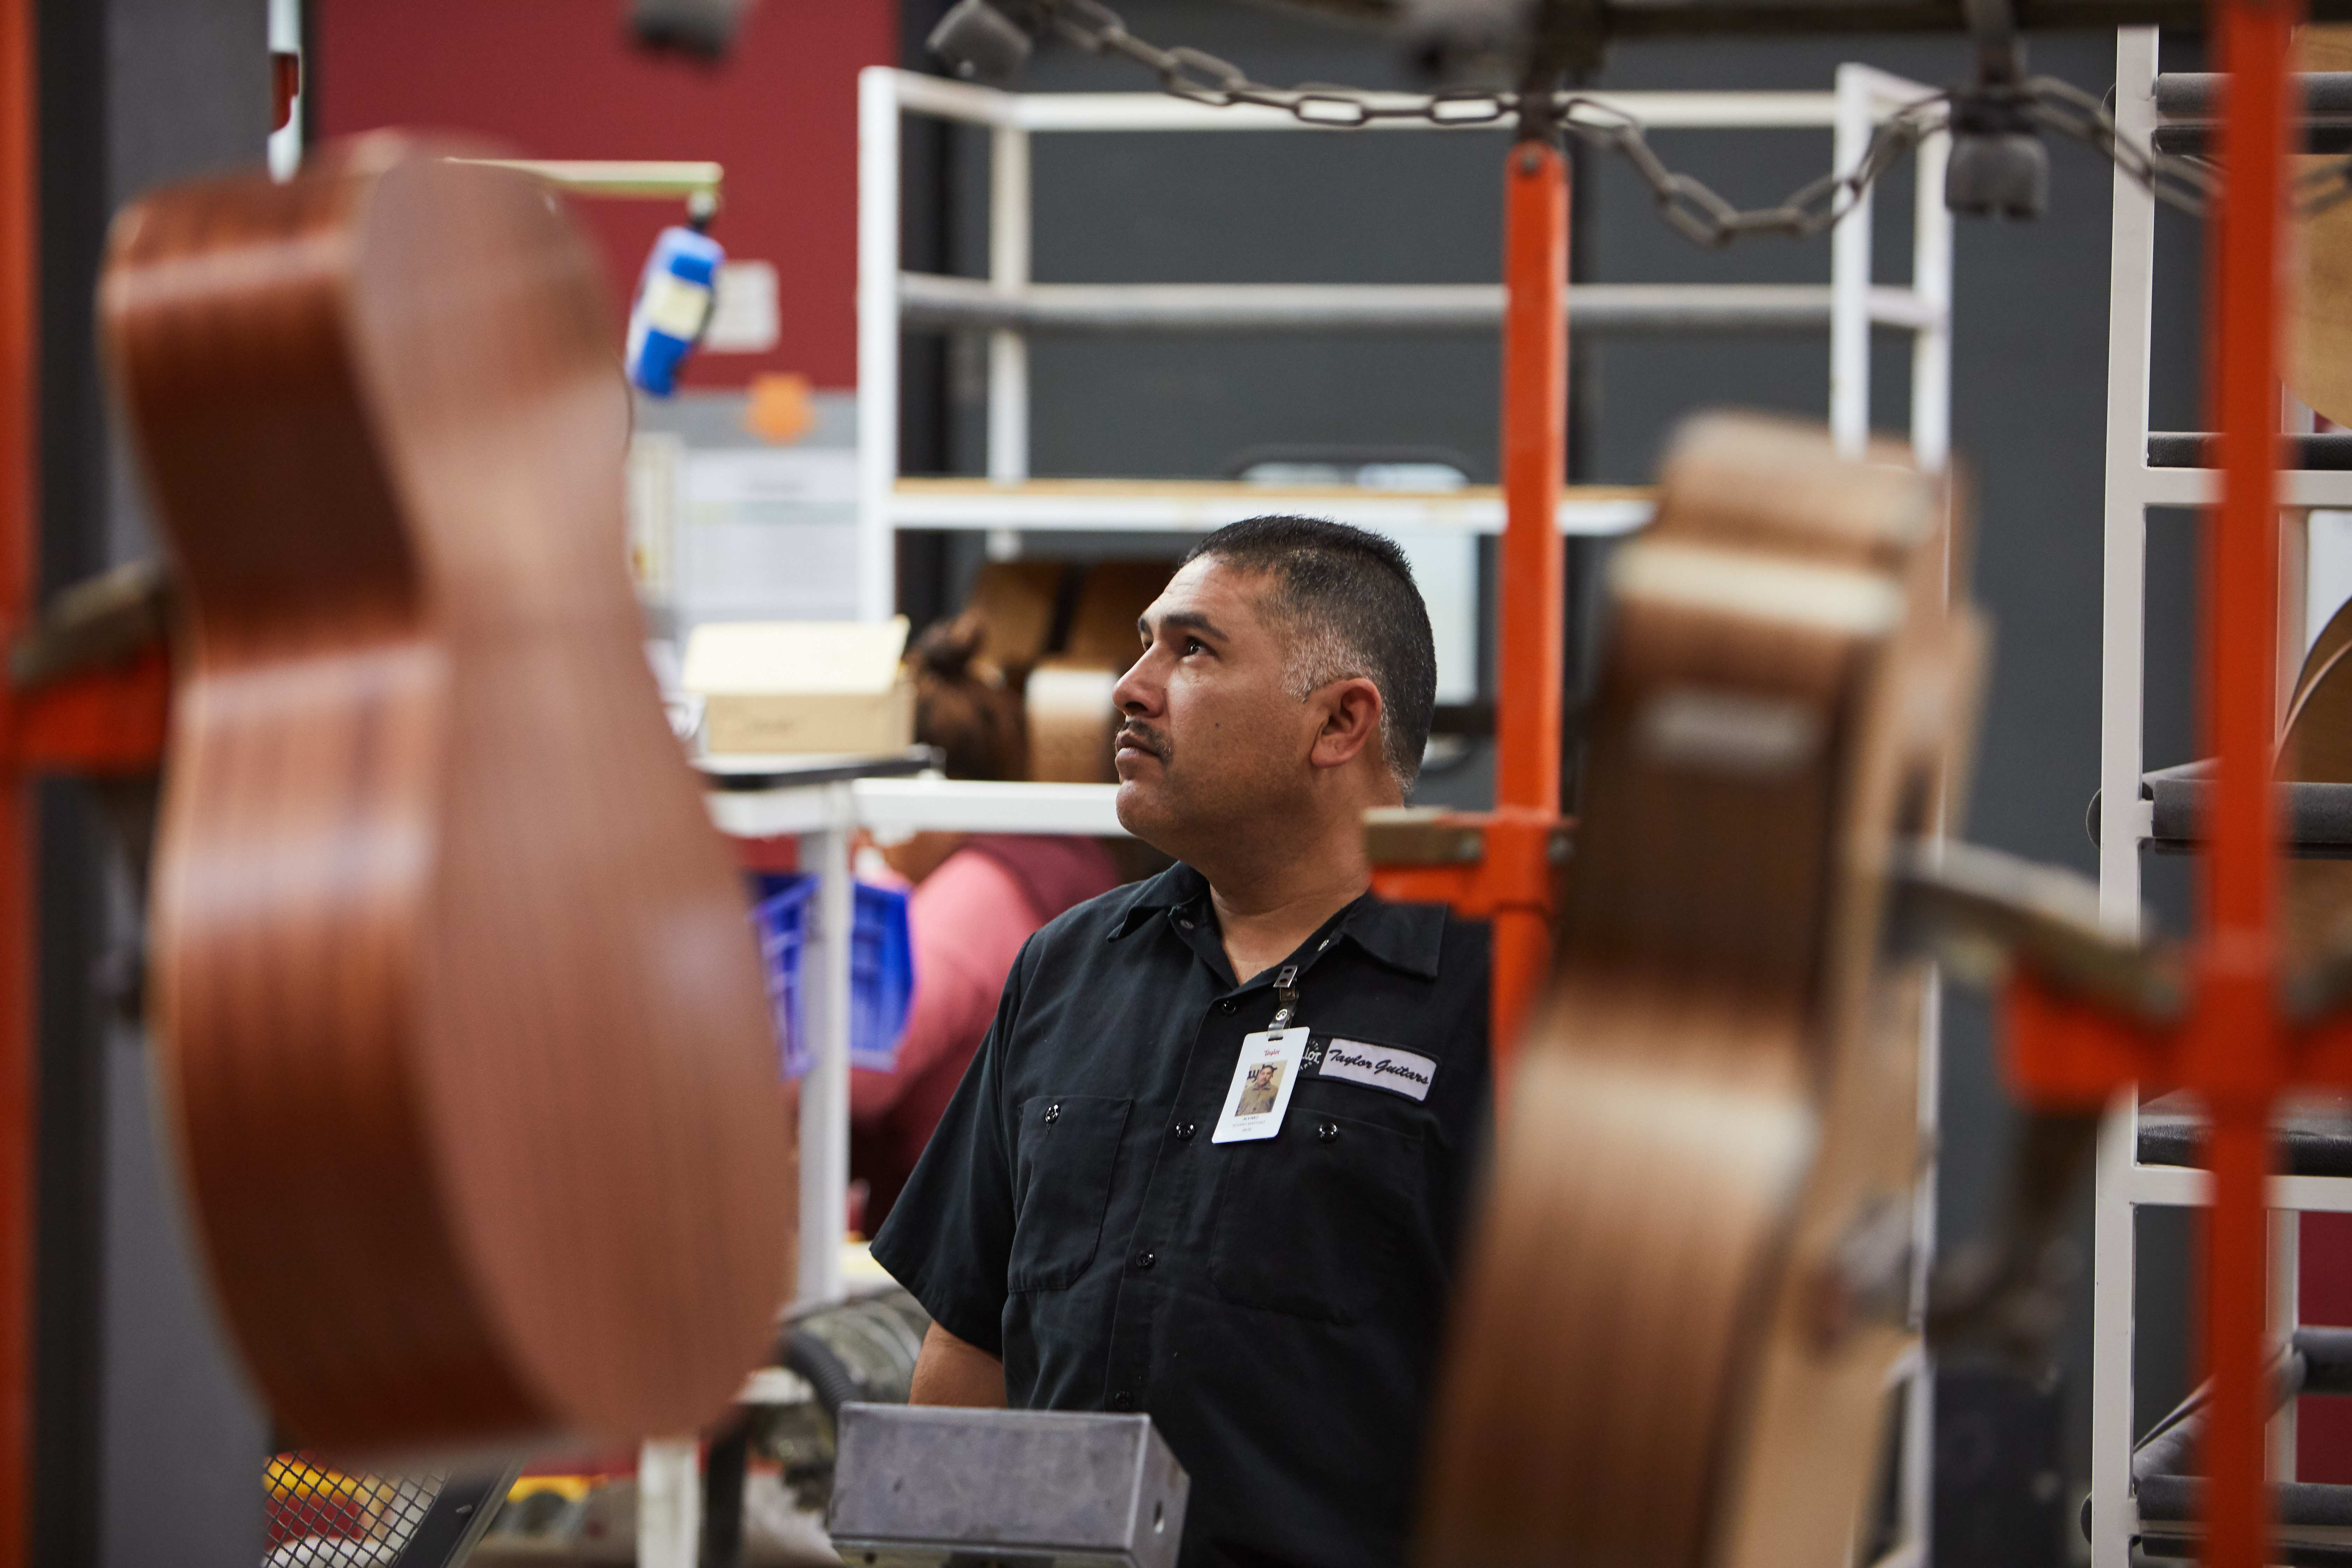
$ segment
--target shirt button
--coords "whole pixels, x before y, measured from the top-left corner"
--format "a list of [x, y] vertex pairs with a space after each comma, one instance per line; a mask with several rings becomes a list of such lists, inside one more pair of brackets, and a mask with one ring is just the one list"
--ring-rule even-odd
[[1219, 1002], [1218, 1006], [1221, 1013], [1227, 1015], [1233, 1015], [1237, 1009], [1237, 1003], [1230, 998]]
[[1048, 1105], [1044, 1113], [1044, 1121], [1049, 1123], [1057, 1121], [1061, 1111], [1061, 1106], [1056, 1102]]
[[1178, 923], [1181, 928], [1188, 931], [1193, 929], [1195, 924], [1194, 921], [1188, 917], [1179, 917]]
[[1195, 1136], [1197, 1130], [1196, 1124], [1190, 1122], [1182, 1122], [1176, 1125], [1173, 1130], [1175, 1137], [1180, 1141], [1190, 1141]]
[[1135, 1405], [1135, 1397], [1130, 1392], [1122, 1390], [1112, 1394], [1108, 1402], [1113, 1410], [1122, 1412], [1131, 1411]]
[[1134, 1268], [1139, 1271], [1150, 1269], [1155, 1264], [1156, 1258], [1154, 1252], [1147, 1250], [1139, 1253], [1134, 1258]]
[[1326, 1121], [1317, 1127], [1317, 1135], [1319, 1141], [1327, 1142], [1334, 1141], [1339, 1134], [1339, 1130], [1337, 1123]]

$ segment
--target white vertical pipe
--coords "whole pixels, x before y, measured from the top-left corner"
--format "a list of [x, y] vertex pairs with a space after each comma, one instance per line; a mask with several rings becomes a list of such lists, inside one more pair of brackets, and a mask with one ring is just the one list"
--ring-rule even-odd
[[2133, 1380], [2136, 1260], [2136, 1211], [2131, 1190], [2137, 1164], [2137, 1090], [2127, 1089], [2115, 1097], [2103, 1119], [2095, 1157], [2093, 1266], [2094, 1324], [2092, 1384], [2091, 1568], [2130, 1568], [2137, 1516], [2130, 1488], [2130, 1458], [2134, 1437]]
[[312, 63], [302, 56], [301, 22], [302, 0], [268, 0], [268, 37], [270, 52], [297, 55], [301, 76], [289, 121], [283, 128], [271, 132], [266, 139], [267, 163], [274, 180], [287, 181], [299, 169], [304, 151], [302, 133], [303, 106]]
[[898, 463], [898, 303], [900, 172], [900, 122], [895, 70], [869, 66], [859, 76], [858, 348], [857, 358], [858, 524], [856, 601], [860, 619], [885, 620], [896, 611], [895, 537], [892, 506]]
[[813, 1048], [811, 1066], [800, 1083], [800, 1229], [796, 1300], [803, 1304], [837, 1300], [842, 1294], [841, 1253], [846, 1225], [849, 1107], [848, 1055], [851, 1013], [851, 935], [854, 909], [850, 844], [855, 808], [851, 787], [846, 783], [823, 785], [831, 828], [802, 836], [803, 865], [819, 878], [812, 941], [803, 948], [803, 1002]]
[[[1031, 280], [1032, 216], [1031, 196], [1032, 153], [1028, 131], [1001, 124], [991, 131], [990, 280], [996, 289], [1011, 291]], [[989, 342], [987, 413], [987, 476], [992, 480], [1010, 483], [1029, 478], [1029, 384], [1026, 335], [1013, 329], [992, 331]]]
[[[2139, 904], [2140, 777], [2144, 770], [2142, 730], [2146, 531], [2145, 486], [2155, 227], [2154, 198], [2119, 168], [2114, 175], [2111, 268], [2111, 310], [2105, 486], [2102, 664], [2100, 882], [2103, 913], [2121, 933], [2137, 931]], [[2116, 116], [2119, 131], [2143, 142], [2153, 127], [2154, 29], [2119, 29]]]
[[642, 1443], [637, 1472], [636, 1548], [636, 1568], [698, 1568], [701, 1530], [701, 1495], [698, 1439], [689, 1435], [682, 1438], [651, 1439]]
[[[2114, 175], [2102, 615], [2100, 882], [2102, 916], [2119, 933], [2137, 934], [2140, 903], [2139, 844], [2142, 824], [2146, 520], [2145, 492], [2155, 219], [2154, 198], [2119, 168]], [[2137, 1093], [2118, 1094], [2102, 1129], [2095, 1184], [2092, 1515], [2092, 1568], [2128, 1568], [2136, 1519], [2130, 1474], [2136, 1248], [2133, 1184], [2137, 1163]], [[2155, 28], [2124, 28], [2117, 32], [2116, 120], [2122, 135], [2143, 146], [2153, 127], [2158, 37]]]
[[[2306, 628], [2310, 510], [2305, 509], [2283, 509], [2279, 543], [2280, 599], [2278, 666], [2275, 685], [2277, 721], [2282, 727], [2312, 628]], [[2269, 1324], [2275, 1342], [2286, 1345], [2300, 1324], [2300, 1245], [2304, 1215], [2289, 1209], [2269, 1213]], [[2272, 1481], [2295, 1480], [2298, 1440], [2298, 1403], [2291, 1397], [2281, 1405], [2266, 1427], [2267, 1475]], [[2292, 392], [2283, 389], [2281, 430], [2288, 436], [2310, 435], [2317, 429], [2316, 412]]]
[[1953, 223], [1944, 200], [1945, 175], [1950, 154], [1949, 133], [1938, 131], [1924, 138], [1917, 150], [1914, 217], [1913, 289], [1936, 315], [1930, 325], [1914, 332], [1911, 395], [1911, 439], [1916, 460], [1927, 471], [1942, 470], [1948, 461], [1950, 439], [1951, 312], [1953, 298]]
[[[1929, 965], [1923, 983], [1919, 1037], [1916, 1114], [1923, 1156], [1913, 1200], [1914, 1260], [1910, 1297], [1924, 1322], [1937, 1243], [1937, 1163], [1940, 1088], [1941, 973]], [[1926, 1564], [1931, 1553], [1933, 1514], [1935, 1362], [1922, 1333], [1906, 1405], [1899, 1483], [1899, 1541], [1911, 1549], [1914, 1563]], [[1949, 824], [1937, 823], [1939, 837]]]
[[[1870, 422], [1869, 360], [1871, 327], [1868, 310], [1872, 267], [1872, 197], [1866, 190], [1832, 233], [1831, 379], [1829, 421], [1836, 449], [1847, 456], [1861, 456], [1866, 444]], [[1867, 68], [1841, 64], [1836, 73], [1832, 167], [1842, 174], [1854, 170], [1865, 153], [1873, 128], [1873, 102]]]

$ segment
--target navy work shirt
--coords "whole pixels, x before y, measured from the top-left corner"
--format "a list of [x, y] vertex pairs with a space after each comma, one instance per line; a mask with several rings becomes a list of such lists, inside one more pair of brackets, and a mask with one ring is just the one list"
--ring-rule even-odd
[[1236, 987], [1201, 874], [1183, 865], [1071, 910], [1035, 933], [1013, 966], [992, 1027], [872, 1250], [949, 1332], [1002, 1359], [1013, 1407], [1149, 1412], [1192, 1479], [1182, 1563], [1360, 1566], [1401, 1561], [1417, 1490], [1421, 1438], [1475, 1152], [1490, 1121], [1487, 931], [1437, 906], [1390, 904], [1365, 894], [1295, 952], [1297, 1017], [1312, 1034], [1279, 1132], [1264, 1142], [1212, 1142], [1247, 1034], [1270, 1026], [1280, 965]]

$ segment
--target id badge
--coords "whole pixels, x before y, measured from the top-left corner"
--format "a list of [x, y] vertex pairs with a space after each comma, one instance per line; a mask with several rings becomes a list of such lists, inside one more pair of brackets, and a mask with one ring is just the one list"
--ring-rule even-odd
[[1305, 1026], [1251, 1034], [1244, 1037], [1238, 1066], [1212, 1139], [1213, 1143], [1267, 1139], [1277, 1134], [1297, 1081], [1309, 1032]]

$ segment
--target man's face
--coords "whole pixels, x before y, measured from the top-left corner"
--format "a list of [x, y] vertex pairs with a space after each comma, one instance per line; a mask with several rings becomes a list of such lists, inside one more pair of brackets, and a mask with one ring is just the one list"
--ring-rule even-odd
[[1221, 832], [1281, 819], [1307, 791], [1317, 722], [1313, 709], [1284, 690], [1285, 641], [1258, 609], [1266, 577], [1208, 557], [1189, 563], [1177, 574], [1139, 622], [1144, 652], [1115, 689], [1114, 699], [1125, 721], [1117, 741], [1118, 816], [1129, 832], [1170, 854], [1187, 859]]

